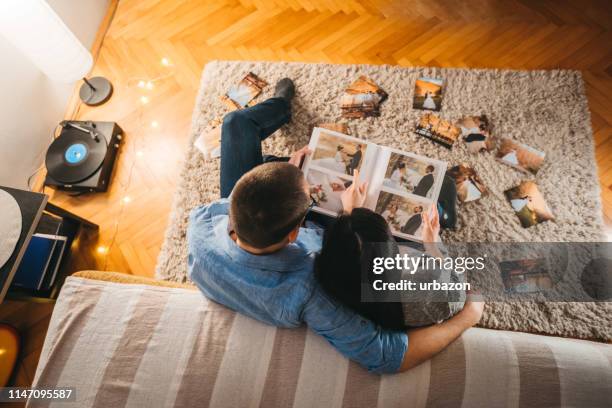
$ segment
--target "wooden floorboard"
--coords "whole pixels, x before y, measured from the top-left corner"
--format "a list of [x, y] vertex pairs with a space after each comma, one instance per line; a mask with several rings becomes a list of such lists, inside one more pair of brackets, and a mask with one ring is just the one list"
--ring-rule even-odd
[[[137, 275], [152, 276], [164, 233], [186, 146], [194, 101], [203, 67], [209, 61], [217, 59], [279, 60], [310, 62], [353, 63], [528, 69], [568, 68], [582, 70], [591, 111], [605, 220], [608, 226], [612, 225], [612, 2], [605, 0], [532, 1], [528, 0], [476, 0], [468, 1], [429, 0], [405, 1], [374, 0], [360, 1], [315, 0], [185, 0], [120, 0], [103, 39], [92, 75], [108, 76], [116, 91], [108, 103], [96, 108], [69, 106], [70, 117], [77, 119], [117, 121], [126, 133], [110, 192], [76, 197], [46, 189], [54, 202], [101, 225], [100, 234], [85, 240], [73, 263], [73, 269], [107, 269]], [[158, 78], [151, 90], [137, 88], [138, 81]], [[31, 370], [18, 373], [21, 381], [32, 375]], [[173, 65], [167, 68], [159, 62], [167, 57]], [[140, 102], [142, 95], [148, 98], [147, 105]]]

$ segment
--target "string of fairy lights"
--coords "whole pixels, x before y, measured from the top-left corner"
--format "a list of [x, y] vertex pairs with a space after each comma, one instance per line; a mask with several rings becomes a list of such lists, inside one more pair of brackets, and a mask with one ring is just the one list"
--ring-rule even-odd
[[[127, 80], [124, 87], [129, 90], [134, 88], [137, 99], [138, 110], [136, 116], [136, 120], [130, 128], [129, 135], [125, 140], [133, 158], [140, 158], [145, 155], [145, 149], [141, 146], [146, 134], [153, 129], [158, 129], [161, 125], [158, 119], [153, 119], [146, 122], [146, 109], [149, 104], [153, 100], [158, 83], [174, 76], [174, 66], [168, 57], [162, 57], [160, 63], [165, 72], [155, 77], [150, 78], [142, 76], [132, 77]], [[116, 242], [122, 217], [124, 213], [126, 205], [130, 204], [133, 200], [129, 193], [137, 160], [133, 159], [129, 164], [127, 176], [124, 180], [117, 179], [115, 182], [119, 183], [121, 187], [119, 206], [113, 225], [110, 239], [105, 243], [100, 243], [96, 248], [96, 253], [103, 257], [101, 270], [106, 270], [107, 268], [111, 251]]]

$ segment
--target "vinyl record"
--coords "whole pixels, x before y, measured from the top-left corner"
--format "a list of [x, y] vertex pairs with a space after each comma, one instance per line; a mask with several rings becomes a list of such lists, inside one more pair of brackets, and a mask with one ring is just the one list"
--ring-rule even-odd
[[79, 182], [88, 178], [101, 166], [106, 155], [107, 147], [107, 142], [104, 136], [98, 132], [99, 141], [97, 143], [89, 134], [77, 129], [65, 128], [59, 137], [55, 139], [49, 148], [46, 155], [45, 164], [49, 174], [52, 178], [60, 182], [68, 184]]

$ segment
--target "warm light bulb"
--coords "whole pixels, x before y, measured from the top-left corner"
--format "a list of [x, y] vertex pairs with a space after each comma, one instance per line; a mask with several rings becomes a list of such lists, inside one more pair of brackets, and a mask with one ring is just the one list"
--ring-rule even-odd
[[152, 81], [148, 81], [146, 84], [146, 88], [149, 90], [153, 89], [154, 85]]
[[123, 202], [126, 203], [126, 204], [131, 202], [132, 201], [131, 197], [127, 196], [126, 195], [123, 199]]
[[151, 125], [153, 128], [157, 128], [159, 125], [160, 124], [156, 121], [152, 121], [151, 124]]
[[144, 156], [144, 152], [139, 150], [139, 151], [136, 152], [137, 156], [141, 157]]
[[139, 81], [137, 86], [140, 88], [144, 88], [145, 86], [145, 81], [141, 80]]
[[161, 60], [161, 64], [164, 66], [169, 66], [170, 64], [170, 60], [168, 58], [164, 57]]
[[149, 102], [149, 98], [145, 96], [141, 96], [140, 98], [140, 102], [143, 104], [147, 104]]
[[97, 252], [100, 254], [106, 254], [108, 252], [108, 248], [104, 246], [98, 246], [97, 248]]

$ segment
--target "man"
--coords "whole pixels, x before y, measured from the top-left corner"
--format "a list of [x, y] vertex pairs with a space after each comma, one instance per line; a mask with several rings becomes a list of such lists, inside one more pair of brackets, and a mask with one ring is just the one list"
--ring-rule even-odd
[[346, 153], [348, 154], [346, 155], [351, 158], [350, 162], [349, 163], [346, 167], [346, 171], [348, 175], [353, 175], [354, 171], [359, 169], [362, 157], [361, 145], [357, 145], [355, 153], [351, 154]]
[[434, 178], [433, 173], [436, 168], [432, 165], [428, 165], [426, 169], [426, 175], [422, 177], [415, 189], [413, 190], [413, 194], [421, 196], [426, 197], [434, 182]]
[[413, 214], [406, 222], [401, 228], [401, 232], [410, 235], [414, 235], [415, 233], [421, 225], [422, 219], [421, 213], [423, 212], [423, 206], [415, 206], [413, 209]]
[[[408, 333], [385, 331], [328, 297], [316, 283], [313, 272], [314, 257], [321, 247], [321, 230], [300, 227], [311, 205], [308, 185], [298, 165], [309, 150], [302, 149], [293, 154], [284, 164], [280, 158], [263, 157], [260, 142], [290, 119], [290, 102], [294, 94], [292, 80], [284, 79], [277, 84], [275, 96], [253, 107], [228, 114], [223, 122], [221, 150], [221, 194], [225, 198], [192, 210], [188, 232], [188, 265], [190, 277], [206, 296], [236, 311], [263, 322], [280, 327], [297, 327], [305, 323], [344, 355], [376, 373], [392, 373], [414, 367], [440, 351], [480, 319], [482, 303], [471, 302], [454, 318], [438, 326], [415, 330]], [[342, 194], [344, 211], [362, 206], [365, 199], [365, 185], [355, 177], [355, 182]]]

